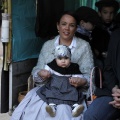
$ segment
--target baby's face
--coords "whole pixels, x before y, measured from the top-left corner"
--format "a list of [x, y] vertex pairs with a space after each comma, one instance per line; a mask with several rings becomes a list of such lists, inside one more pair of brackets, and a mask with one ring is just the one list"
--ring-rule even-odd
[[70, 63], [70, 58], [66, 57], [58, 57], [57, 59], [56, 57], [56, 62], [59, 67], [65, 68], [69, 67]]

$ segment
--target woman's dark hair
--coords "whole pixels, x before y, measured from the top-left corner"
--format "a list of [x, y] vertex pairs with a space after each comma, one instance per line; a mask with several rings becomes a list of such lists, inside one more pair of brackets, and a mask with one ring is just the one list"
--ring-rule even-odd
[[76, 21], [76, 26], [78, 23], [78, 19], [76, 15], [73, 11], [65, 11], [60, 14], [59, 15], [57, 18], [57, 22], [60, 23], [61, 18], [65, 15], [69, 15], [73, 17]]

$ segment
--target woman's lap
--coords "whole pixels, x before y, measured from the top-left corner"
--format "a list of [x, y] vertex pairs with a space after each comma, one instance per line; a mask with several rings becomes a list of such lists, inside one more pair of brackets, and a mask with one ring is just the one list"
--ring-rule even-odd
[[62, 104], [57, 106], [56, 116], [54, 117], [50, 117], [50, 115], [46, 112], [45, 107], [46, 107], [46, 103], [42, 100], [39, 97], [36, 93], [36, 90], [38, 90], [38, 88], [35, 88], [33, 89], [29, 92], [28, 93], [25, 98], [21, 101], [20, 105], [18, 105], [18, 106], [13, 113], [12, 118], [11, 116], [11, 120], [30, 120], [28, 119], [35, 120], [83, 120], [83, 114], [79, 115], [81, 116], [76, 117], [72, 117], [71, 108], [69, 105]]
[[112, 97], [104, 96], [105, 97], [100, 97], [94, 100], [92, 104], [89, 106], [87, 110], [84, 114], [84, 120], [116, 120], [115, 116], [116, 118], [119, 114], [120, 116], [120, 110], [116, 109], [111, 105], [109, 105], [109, 102], [113, 100], [113, 99]]
[[34, 94], [37, 92], [35, 91], [39, 89], [39, 87], [35, 87], [35, 88], [28, 92], [24, 99], [22, 100], [15, 110], [12, 115], [11, 120], [19, 120], [22, 114], [24, 109], [25, 109], [27, 105], [31, 100], [34, 96], [35, 98]]

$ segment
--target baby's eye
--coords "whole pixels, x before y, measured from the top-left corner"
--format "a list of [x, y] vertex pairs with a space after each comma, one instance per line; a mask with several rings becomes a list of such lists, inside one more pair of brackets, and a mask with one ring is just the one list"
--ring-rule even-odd
[[62, 58], [64, 58], [59, 56], [58, 59], [61, 60]]
[[69, 59], [69, 57], [65, 56], [64, 59]]

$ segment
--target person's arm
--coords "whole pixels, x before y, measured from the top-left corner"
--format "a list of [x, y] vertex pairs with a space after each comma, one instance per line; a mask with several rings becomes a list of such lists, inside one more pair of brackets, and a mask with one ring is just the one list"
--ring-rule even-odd
[[70, 84], [74, 86], [74, 87], [78, 87], [83, 86], [87, 84], [87, 80], [85, 78], [77, 77], [70, 77], [69, 80]]
[[37, 73], [40, 78], [42, 78], [43, 82], [44, 81], [51, 77], [50, 68], [48, 65], [45, 65], [45, 69], [42, 69]]
[[[70, 84], [76, 86], [74, 87], [84, 86], [87, 82], [87, 81], [82, 74], [78, 74], [74, 75], [71, 75], [73, 76], [69, 78], [69, 80]], [[78, 85], [78, 83], [79, 83], [79, 84]]]
[[33, 68], [32, 73], [33, 79], [36, 83], [40, 83], [44, 81], [42, 78], [43, 77], [40, 77], [38, 73], [43, 69], [44, 69], [45, 64], [45, 60], [43, 59], [45, 59], [44, 55], [44, 51], [45, 47], [44, 46], [46, 45], [43, 45], [42, 49], [41, 49], [37, 63], [37, 65]]
[[34, 76], [37, 76], [37, 73], [42, 69], [44, 69], [46, 63], [45, 60], [46, 62], [44, 54], [46, 53], [44, 53], [46, 46], [45, 44], [44, 44], [40, 52], [39, 57], [37, 63], [37, 65], [33, 68], [32, 73], [34, 79]]
[[[94, 66], [93, 56], [91, 48], [88, 42], [83, 46], [85, 47], [81, 48], [80, 47], [79, 50], [80, 52], [80, 48], [82, 52], [82, 54], [78, 62], [80, 67], [80, 69], [84, 77], [84, 78], [81, 79], [79, 83], [79, 85], [84, 94], [84, 96], [85, 94], [87, 98], [88, 97], [90, 93], [89, 92], [90, 78], [90, 76], [92, 69]], [[81, 85], [83, 86], [80, 86]]]
[[86, 43], [84, 46], [83, 50], [81, 50], [82, 52], [82, 54], [78, 62], [80, 71], [82, 72], [84, 78], [80, 79], [83, 81], [85, 81], [83, 82], [87, 84], [82, 84], [86, 86], [87, 85], [89, 85], [91, 71], [94, 65], [93, 58], [93, 56], [90, 45], [88, 44], [90, 43]]
[[50, 40], [46, 42], [45, 42], [40, 52], [38, 60], [36, 65], [33, 69], [31, 75], [32, 73], [33, 79], [34, 81], [38, 83], [41, 82], [43, 82], [38, 74], [38, 72], [42, 69], [44, 69], [45, 65], [50, 62], [54, 59], [54, 55], [52, 54], [54, 47], [54, 40]]
[[35, 74], [34, 72], [34, 77], [33, 78], [35, 82], [40, 83], [44, 82], [46, 80], [51, 77], [50, 67], [49, 69], [48, 65], [45, 65], [45, 68], [38, 71], [37, 70]]
[[[90, 45], [89, 44], [89, 43], [80, 39], [79, 39], [77, 43], [77, 46], [74, 52], [73, 57], [76, 58], [76, 61], [73, 61], [73, 62], [78, 64], [79, 65], [79, 69], [83, 75], [84, 78], [76, 78], [75, 82], [74, 80], [74, 84], [72, 83], [70, 83], [76, 87], [80, 87], [79, 86], [87, 88], [85, 87], [89, 86], [89, 82], [90, 76], [91, 71], [94, 65], [93, 60], [93, 56]], [[75, 83], [76, 80], [76, 85]]]

